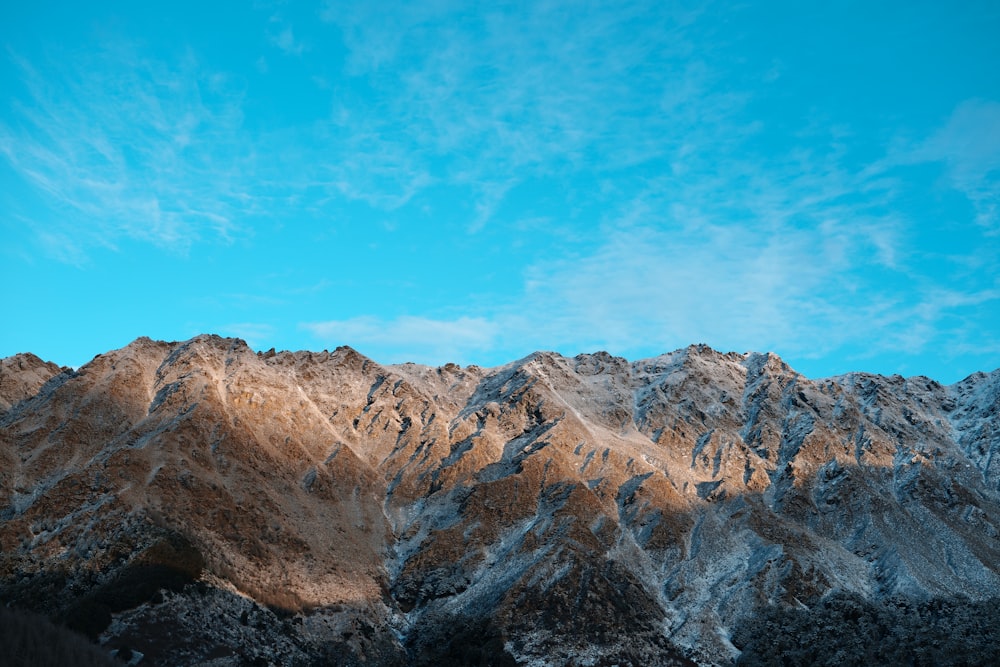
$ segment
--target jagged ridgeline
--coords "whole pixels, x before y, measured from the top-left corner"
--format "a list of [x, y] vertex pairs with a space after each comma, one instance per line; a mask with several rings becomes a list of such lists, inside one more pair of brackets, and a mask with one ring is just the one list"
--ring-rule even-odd
[[498, 368], [378, 364], [354, 351], [255, 353], [240, 340], [201, 336], [179, 344], [140, 339], [73, 372], [22, 354], [0, 362], [0, 600], [88, 635], [121, 660], [152, 665], [731, 664], [988, 664], [998, 652], [1000, 563], [1000, 370], [944, 387], [933, 380], [856, 374], [811, 381], [769, 354], [722, 354], [701, 345], [633, 363], [602, 353], [571, 358], [540, 352]]

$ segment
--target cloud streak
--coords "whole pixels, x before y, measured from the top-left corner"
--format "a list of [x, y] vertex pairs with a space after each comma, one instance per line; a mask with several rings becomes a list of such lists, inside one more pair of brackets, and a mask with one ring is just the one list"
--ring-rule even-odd
[[354, 318], [301, 324], [301, 326], [319, 340], [334, 344], [349, 344], [368, 354], [378, 355], [380, 360], [391, 362], [417, 361], [422, 363], [441, 364], [450, 361], [464, 362], [472, 355], [493, 347], [498, 334], [497, 324], [482, 318], [462, 317], [448, 320], [413, 316], [402, 316], [391, 320], [368, 316]]
[[[674, 14], [642, 2], [611, 6], [544, 3], [528, 5], [518, 12], [471, 12], [459, 5], [403, 3], [392, 8], [355, 6], [344, 12], [340, 4], [331, 4], [323, 16], [340, 30], [349, 53], [348, 70], [380, 92], [383, 105], [362, 136], [379, 138], [378, 142], [352, 140], [350, 153], [365, 164], [393, 163], [398, 168], [380, 173], [409, 195], [442, 182], [468, 190], [477, 199], [469, 226], [473, 232], [488, 224], [506, 193], [519, 183], [542, 177], [564, 177], [595, 168], [608, 172], [671, 156], [679, 147], [678, 113], [660, 113], [661, 98], [648, 91], [659, 89], [688, 115], [688, 123], [711, 121], [737, 100], [734, 96], [705, 91], [702, 79], [706, 69], [680, 63], [692, 51], [683, 31], [693, 16]], [[421, 173], [399, 156], [417, 154], [435, 165], [433, 173]], [[342, 118], [354, 118], [344, 109]]]
[[61, 55], [69, 61], [83, 60], [78, 69], [58, 69], [48, 66], [44, 75], [31, 63], [11, 54], [28, 92], [27, 103], [15, 105], [15, 116], [0, 125], [0, 151], [13, 168], [38, 190], [65, 221], [58, 229], [44, 229], [44, 235], [74, 237], [76, 246], [113, 245], [126, 237], [181, 251], [202, 237], [225, 239], [239, 232], [238, 213], [244, 209], [245, 186], [237, 175], [245, 168], [238, 93], [223, 76], [206, 73], [190, 55], [172, 66], [145, 58], [128, 45], [119, 45], [91, 55]]
[[1000, 234], [1000, 101], [965, 100], [954, 111], [945, 126], [910, 153], [907, 162], [943, 162], [947, 168], [947, 176], [952, 186], [966, 195], [976, 210], [976, 222], [992, 235]]

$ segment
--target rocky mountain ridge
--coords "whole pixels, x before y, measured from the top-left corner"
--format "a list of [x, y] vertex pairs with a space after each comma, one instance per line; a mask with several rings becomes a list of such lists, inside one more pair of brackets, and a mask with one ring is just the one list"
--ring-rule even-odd
[[0, 601], [41, 611], [149, 664], [444, 664], [727, 664], [752, 655], [747, 629], [768, 610], [810, 610], [846, 595], [865, 604], [923, 604], [938, 600], [982, 602], [1000, 593], [1000, 369], [945, 387], [929, 379], [862, 374], [810, 381], [770, 354], [723, 354], [701, 345], [633, 363], [601, 352], [569, 358], [543, 351], [498, 368], [379, 364], [346, 347], [330, 352], [253, 352], [242, 340], [202, 336], [178, 344], [140, 339], [72, 371], [21, 354], [0, 363]]

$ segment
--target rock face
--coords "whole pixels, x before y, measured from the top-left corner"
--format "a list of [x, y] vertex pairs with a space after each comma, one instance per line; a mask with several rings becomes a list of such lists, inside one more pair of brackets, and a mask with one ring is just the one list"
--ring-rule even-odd
[[254, 353], [241, 340], [202, 336], [177, 344], [140, 339], [71, 372], [23, 354], [3, 361], [0, 372], [0, 600], [62, 620], [141, 664], [727, 664], [740, 658], [749, 623], [769, 610], [808, 610], [845, 595], [864, 603], [990, 600], [1000, 596], [1000, 397], [1000, 370], [945, 387], [931, 380], [858, 374], [809, 381], [771, 354], [722, 354], [701, 345], [633, 363], [603, 353], [567, 358], [544, 351], [495, 369], [379, 364], [346, 347], [332, 352]]
[[33, 354], [24, 353], [0, 359], [0, 414], [4, 413], [14, 405], [37, 394], [49, 380], [67, 370], [49, 362], [45, 362]]

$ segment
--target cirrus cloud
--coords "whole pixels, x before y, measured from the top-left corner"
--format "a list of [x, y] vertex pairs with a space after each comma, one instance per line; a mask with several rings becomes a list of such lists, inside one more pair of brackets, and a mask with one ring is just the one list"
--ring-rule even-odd
[[391, 320], [372, 316], [362, 316], [349, 319], [307, 323], [300, 325], [317, 339], [329, 344], [348, 344], [367, 354], [378, 355], [380, 361], [394, 362], [413, 361], [432, 364], [442, 364], [446, 362], [463, 362], [474, 354], [490, 348], [499, 334], [498, 325], [483, 318], [462, 317], [451, 320], [412, 316], [402, 316]]

